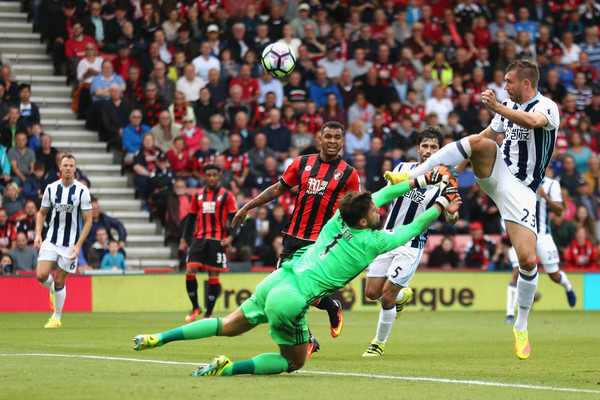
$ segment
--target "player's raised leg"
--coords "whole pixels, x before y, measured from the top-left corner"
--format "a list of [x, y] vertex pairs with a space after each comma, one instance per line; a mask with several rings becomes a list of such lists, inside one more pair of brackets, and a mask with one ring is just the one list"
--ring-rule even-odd
[[506, 226], [507, 232], [516, 251], [519, 263], [519, 276], [517, 280], [517, 290], [518, 312], [514, 327], [515, 345], [515, 352], [520, 359], [525, 359], [529, 357], [530, 353], [530, 347], [527, 328], [528, 317], [533, 301], [538, 282], [538, 278], [536, 248], [537, 239], [535, 233], [531, 230], [511, 221], [506, 221]]

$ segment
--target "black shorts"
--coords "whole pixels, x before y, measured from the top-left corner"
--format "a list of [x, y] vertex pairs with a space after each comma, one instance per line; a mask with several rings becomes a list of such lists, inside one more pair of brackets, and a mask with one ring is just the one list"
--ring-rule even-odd
[[283, 242], [282, 241], [283, 247], [282, 252], [278, 260], [276, 268], [280, 267], [282, 262], [289, 258], [298, 250], [314, 243], [314, 241], [307, 240], [303, 239], [300, 239], [290, 235], [284, 235]]
[[228, 254], [226, 248], [222, 247], [219, 240], [203, 239], [194, 239], [189, 248], [186, 263], [186, 267], [198, 267], [202, 272], [206, 269], [215, 271], [228, 272]]

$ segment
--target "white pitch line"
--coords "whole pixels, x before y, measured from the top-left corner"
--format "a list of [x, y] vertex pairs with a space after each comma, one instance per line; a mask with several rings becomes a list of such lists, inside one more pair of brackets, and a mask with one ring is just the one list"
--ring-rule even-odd
[[[375, 379], [418, 381], [434, 382], [497, 387], [543, 390], [565, 392], [587, 393], [600, 394], [600, 390], [581, 389], [519, 384], [509, 384], [497, 382], [491, 382], [472, 380], [466, 380], [443, 378], [417, 377], [413, 377], [382, 375], [345, 372], [311, 371], [309, 370], [300, 370], [299, 373], [336, 376], [348, 376]], [[197, 363], [140, 359], [115, 357], [84, 355], [53, 354], [35, 353], [21, 353], [19, 354], [0, 354], [0, 357], [25, 356], [79, 358], [122, 361], [141, 362], [160, 364], [201, 366], [208, 365], [204, 363]]]

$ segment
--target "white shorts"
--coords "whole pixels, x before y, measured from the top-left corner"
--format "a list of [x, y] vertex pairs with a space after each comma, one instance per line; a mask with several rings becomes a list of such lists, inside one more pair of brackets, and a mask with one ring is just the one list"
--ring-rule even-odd
[[78, 264], [76, 259], [71, 261], [71, 255], [72, 247], [58, 246], [46, 241], [44, 241], [41, 246], [38, 257], [38, 261], [50, 261], [57, 262], [58, 266], [63, 270], [70, 273], [76, 273]]
[[420, 262], [424, 250], [422, 249], [403, 246], [380, 255], [369, 265], [367, 273], [367, 278], [372, 277], [387, 277], [390, 282], [399, 287], [407, 287], [415, 272]]
[[502, 220], [512, 221], [533, 231], [537, 237], [536, 214], [536, 194], [529, 188], [525, 186], [511, 173], [503, 159], [498, 147], [493, 169], [491, 175], [487, 178], [481, 179], [476, 177], [476, 180], [485, 192], [495, 203], [499, 209]]
[[[546, 273], [554, 273], [559, 271], [559, 261], [560, 261], [557, 248], [550, 234], [546, 234], [538, 236], [536, 252], [539, 259]], [[511, 247], [508, 253], [510, 261], [514, 269], [519, 266], [517, 255], [514, 247]]]

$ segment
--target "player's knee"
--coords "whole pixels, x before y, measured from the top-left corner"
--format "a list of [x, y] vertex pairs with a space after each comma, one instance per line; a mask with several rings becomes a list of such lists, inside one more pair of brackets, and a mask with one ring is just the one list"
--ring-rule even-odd
[[392, 307], [395, 304], [396, 298], [398, 294], [397, 291], [395, 294], [393, 290], [385, 290], [384, 288], [384, 290], [381, 297], [381, 302], [383, 307], [386, 308]]
[[519, 264], [520, 268], [529, 271], [533, 270], [536, 267], [537, 263], [537, 257], [535, 253], [535, 252], [532, 254], [527, 254], [519, 257]]
[[306, 361], [306, 357], [304, 353], [300, 356], [291, 358], [287, 357], [286, 357], [291, 367], [291, 368], [290, 372], [295, 371], [301, 369], [304, 365]]
[[49, 275], [49, 272], [41, 271], [39, 268], [36, 272], [36, 276], [37, 280], [41, 283], [44, 283], [47, 279]]
[[494, 142], [480, 135], [472, 135], [470, 136], [469, 137], [469, 143], [471, 147], [472, 153], [477, 153], [489, 148], [492, 147], [496, 146]]
[[365, 289], [365, 295], [368, 299], [372, 300], [376, 300], [380, 297], [381, 293], [380, 293], [375, 289], [377, 288], [367, 287]]

